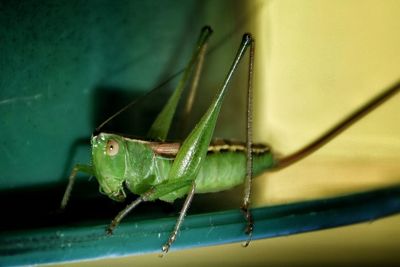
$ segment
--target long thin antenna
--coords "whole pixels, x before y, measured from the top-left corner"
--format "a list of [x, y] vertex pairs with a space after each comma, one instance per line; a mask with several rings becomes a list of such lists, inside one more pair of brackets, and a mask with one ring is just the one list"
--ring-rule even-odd
[[[116, 112], [103, 122], [97, 127], [96, 128], [94, 134], [95, 135], [100, 132], [100, 131], [105, 125], [135, 104], [142, 99], [142, 97], [139, 97], [139, 98], [132, 101], [126, 105]], [[144, 98], [146, 98], [146, 96], [151, 94], [163, 87], [176, 77], [182, 73], [185, 69], [182, 69], [168, 78], [168, 79], [163, 82], [150, 91], [144, 94], [143, 97]]]
[[398, 81], [367, 103], [362, 106], [343, 120], [326, 132], [321, 136], [317, 139], [299, 150], [289, 155], [278, 158], [277, 162], [272, 170], [282, 169], [291, 165], [304, 158], [320, 148], [349, 127], [375, 109], [395, 95], [400, 91], [400, 81]]

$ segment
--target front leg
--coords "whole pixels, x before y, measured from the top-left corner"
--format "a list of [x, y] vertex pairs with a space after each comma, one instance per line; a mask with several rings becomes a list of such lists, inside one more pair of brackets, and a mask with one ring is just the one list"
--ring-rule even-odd
[[147, 201], [148, 197], [155, 191], [151, 189], [125, 207], [124, 209], [120, 211], [107, 228], [106, 231], [107, 235], [112, 235], [115, 228], [119, 225], [121, 221], [128, 213], [142, 202], [143, 202]]
[[69, 177], [69, 181], [63, 196], [60, 206], [60, 210], [63, 211], [66, 207], [68, 203], [75, 181], [77, 173], [80, 172], [85, 173], [90, 175], [94, 175], [93, 169], [92, 166], [80, 164], [76, 164], [73, 168]]
[[114, 230], [115, 230], [125, 216], [138, 205], [143, 202], [149, 201], [153, 201], [161, 198], [164, 196], [183, 188], [189, 188], [192, 182], [191, 180], [176, 180], [174, 181], [167, 181], [152, 188], [144, 193], [138, 198], [127, 205], [124, 209], [120, 211], [107, 228], [105, 232], [109, 235], [112, 235]]

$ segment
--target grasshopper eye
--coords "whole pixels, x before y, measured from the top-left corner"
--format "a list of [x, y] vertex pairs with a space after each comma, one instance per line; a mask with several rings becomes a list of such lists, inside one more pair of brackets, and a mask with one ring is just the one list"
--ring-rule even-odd
[[106, 147], [106, 151], [107, 155], [112, 156], [116, 155], [118, 153], [119, 149], [119, 145], [115, 140], [109, 139], [111, 140], [108, 140]]

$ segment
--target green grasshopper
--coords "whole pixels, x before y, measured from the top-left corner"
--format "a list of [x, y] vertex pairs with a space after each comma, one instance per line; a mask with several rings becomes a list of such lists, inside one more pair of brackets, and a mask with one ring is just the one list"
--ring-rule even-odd
[[[287, 156], [279, 156], [265, 144], [252, 144], [252, 86], [254, 55], [254, 40], [250, 34], [244, 34], [235, 58], [221, 88], [217, 93], [208, 109], [194, 128], [182, 143], [166, 142], [173, 117], [184, 88], [191, 75], [193, 76], [191, 90], [193, 90], [199, 78], [208, 40], [213, 31], [207, 26], [202, 29], [196, 48], [184, 73], [173, 93], [152, 125], [145, 140], [133, 139], [119, 135], [100, 131], [104, 125], [127, 108], [123, 108], [99, 126], [91, 137], [92, 155], [92, 165], [75, 165], [69, 178], [69, 182], [61, 203], [61, 209], [65, 208], [69, 199], [76, 175], [80, 172], [95, 176], [100, 184], [100, 191], [115, 201], [123, 201], [126, 197], [126, 189], [139, 196], [115, 217], [107, 229], [107, 233], [111, 234], [125, 216], [141, 202], [159, 200], [170, 202], [186, 196], [183, 206], [172, 233], [162, 248], [164, 254], [168, 252], [176, 237], [195, 193], [217, 192], [230, 189], [245, 182], [245, 190], [241, 209], [247, 222], [245, 229], [248, 239], [243, 246], [249, 245], [254, 225], [253, 219], [249, 209], [252, 178], [266, 171], [276, 170], [289, 166], [318, 149], [359, 119], [399, 92], [400, 82], [396, 83], [368, 102], [317, 139], [298, 151]], [[245, 144], [229, 141], [212, 141], [213, 133], [222, 103], [232, 76], [247, 50], [249, 50], [248, 83], [247, 88], [247, 111], [246, 140]]]

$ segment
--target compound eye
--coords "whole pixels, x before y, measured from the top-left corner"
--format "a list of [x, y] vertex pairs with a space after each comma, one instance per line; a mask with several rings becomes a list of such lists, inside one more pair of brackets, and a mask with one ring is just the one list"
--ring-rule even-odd
[[112, 156], [116, 155], [118, 153], [119, 149], [119, 145], [115, 140], [109, 139], [111, 140], [108, 140], [106, 147], [106, 151], [107, 155]]

